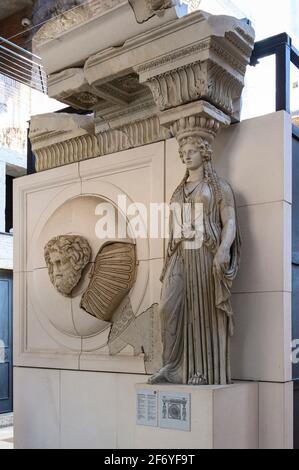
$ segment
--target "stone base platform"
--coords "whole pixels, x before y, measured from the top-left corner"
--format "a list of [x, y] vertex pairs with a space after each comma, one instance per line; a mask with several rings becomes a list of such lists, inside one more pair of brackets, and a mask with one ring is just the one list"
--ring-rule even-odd
[[[146, 385], [148, 377], [140, 374], [108, 373], [89, 371], [61, 370], [19, 367], [14, 367], [14, 411], [15, 449], [136, 449], [140, 448], [200, 449], [289, 449], [293, 448], [293, 384], [280, 384], [245, 382], [237, 382], [233, 385], [225, 387], [154, 386]], [[181, 405], [186, 421], [180, 429], [161, 428], [159, 421], [159, 407], [154, 408], [151, 400], [149, 409], [151, 418], [156, 413], [156, 421], [151, 421], [152, 427], [137, 424], [138, 418], [137, 396], [141, 391], [144, 396], [149, 393], [157, 392], [157, 406], [159, 399], [159, 393], [163, 397], [168, 394], [177, 395], [180, 405], [186, 394], [190, 396], [190, 414], [187, 403]], [[190, 416], [190, 431], [183, 429], [188, 429], [188, 416]], [[171, 414], [176, 417], [176, 405]], [[139, 421], [142, 416], [139, 406]]]
[[[259, 447], [258, 440], [258, 384], [242, 382], [227, 386], [186, 386], [164, 385], [155, 386], [138, 384], [136, 387], [137, 397], [139, 393], [153, 392], [157, 394], [157, 405], [158, 417], [157, 426], [153, 425], [149, 426], [137, 425], [135, 437], [136, 448], [165, 449], [255, 449]], [[176, 411], [176, 404], [185, 396], [190, 397], [190, 431], [175, 429], [171, 427], [179, 428], [180, 424], [176, 423], [180, 411]], [[173, 397], [173, 404], [170, 398], [165, 409], [165, 397]], [[162, 428], [165, 424], [165, 420], [161, 419], [163, 412], [167, 419], [166, 424], [167, 428]], [[171, 420], [171, 414], [174, 409], [174, 419]], [[189, 413], [188, 406], [185, 415]], [[164, 413], [163, 410], [163, 396], [164, 398]], [[188, 422], [188, 417], [184, 416]]]

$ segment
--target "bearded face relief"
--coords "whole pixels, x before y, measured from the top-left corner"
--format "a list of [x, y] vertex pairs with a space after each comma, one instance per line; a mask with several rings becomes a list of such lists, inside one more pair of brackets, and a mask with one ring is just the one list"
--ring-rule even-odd
[[81, 278], [83, 270], [91, 260], [91, 249], [88, 242], [85, 238], [80, 236], [63, 235], [55, 237], [49, 241], [45, 247], [45, 258], [48, 269], [49, 276], [52, 284], [59, 293], [66, 297], [70, 297], [73, 290], [78, 284]]

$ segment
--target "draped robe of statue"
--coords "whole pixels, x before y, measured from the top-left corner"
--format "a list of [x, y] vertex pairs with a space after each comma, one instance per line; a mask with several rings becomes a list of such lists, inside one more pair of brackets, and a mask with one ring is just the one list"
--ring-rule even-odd
[[163, 366], [162, 371], [164, 380], [171, 383], [186, 384], [196, 375], [200, 377], [199, 384], [206, 385], [231, 383], [230, 361], [230, 338], [233, 334], [233, 314], [230, 299], [231, 295], [230, 290], [238, 269], [240, 254], [240, 238], [238, 224], [236, 220], [236, 237], [230, 251], [230, 264], [223, 268], [220, 276], [213, 272], [213, 260], [221, 242], [222, 229], [221, 212], [221, 204], [235, 206], [234, 196], [229, 184], [219, 178], [219, 184], [222, 195], [222, 202], [218, 201], [211, 183], [206, 181], [195, 183], [188, 183], [186, 177], [173, 195], [171, 202], [182, 205], [186, 203], [203, 203], [203, 243], [200, 249], [184, 249], [184, 239], [174, 239], [174, 215], [170, 220], [170, 238], [165, 265], [161, 280], [163, 284], [160, 308], [162, 325], [163, 355]]

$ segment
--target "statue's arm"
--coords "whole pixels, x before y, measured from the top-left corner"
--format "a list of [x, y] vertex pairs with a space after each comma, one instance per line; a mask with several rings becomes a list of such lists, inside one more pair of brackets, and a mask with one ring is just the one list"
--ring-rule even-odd
[[234, 197], [233, 193], [230, 187], [227, 183], [222, 183], [222, 192], [223, 198], [221, 202], [220, 208], [220, 212], [222, 225], [221, 242], [217, 252], [215, 256], [214, 263], [214, 268], [219, 276], [221, 275], [222, 269], [227, 267], [230, 262], [230, 250], [233, 243], [236, 237], [236, 215]]

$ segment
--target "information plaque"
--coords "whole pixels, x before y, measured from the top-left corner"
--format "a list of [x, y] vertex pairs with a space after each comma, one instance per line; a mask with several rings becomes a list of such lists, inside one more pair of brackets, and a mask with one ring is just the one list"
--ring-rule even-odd
[[159, 427], [164, 428], [173, 429], [177, 429], [183, 431], [191, 431], [191, 395], [187, 393], [167, 393], [159, 392]]
[[158, 396], [156, 391], [149, 390], [143, 389], [145, 390], [138, 390], [137, 395], [137, 424], [145, 426], [158, 427]]

